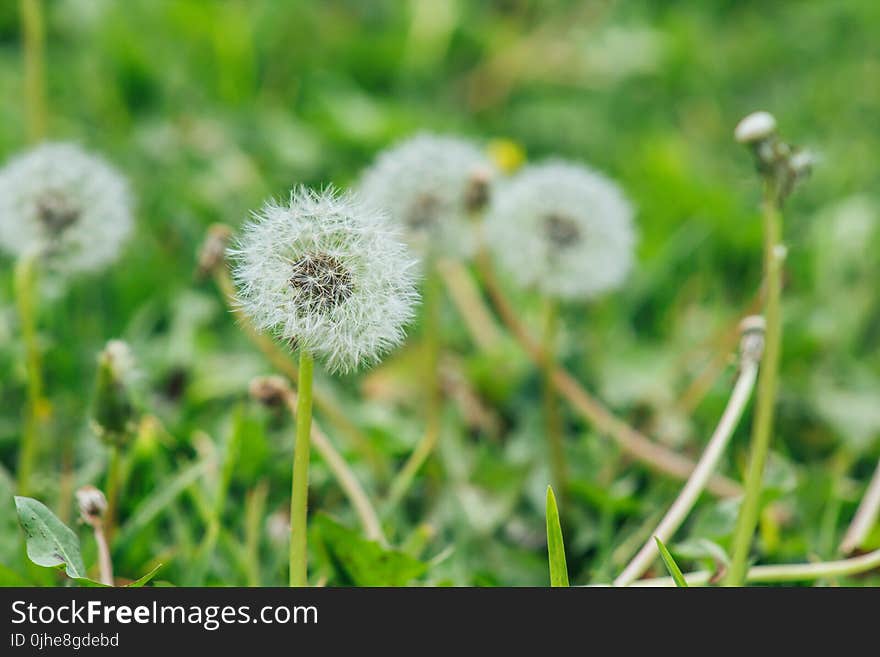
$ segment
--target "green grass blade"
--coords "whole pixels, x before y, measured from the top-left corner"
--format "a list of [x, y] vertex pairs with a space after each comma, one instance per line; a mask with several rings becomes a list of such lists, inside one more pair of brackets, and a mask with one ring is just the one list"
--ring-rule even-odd
[[662, 559], [666, 568], [674, 580], [677, 587], [688, 587], [688, 585], [683, 574], [669, 551], [659, 537], [653, 536], [656, 542]]
[[550, 577], [551, 587], [568, 587], [569, 583], [563, 539], [556, 500], [552, 488], [548, 485], [546, 501], [546, 517], [547, 537]]

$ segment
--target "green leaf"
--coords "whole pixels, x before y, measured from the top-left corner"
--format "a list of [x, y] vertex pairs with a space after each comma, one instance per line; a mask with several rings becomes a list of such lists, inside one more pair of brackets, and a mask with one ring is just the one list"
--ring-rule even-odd
[[653, 536], [656, 542], [663, 562], [675, 582], [677, 587], [689, 587], [682, 573], [671, 554], [658, 536]]
[[316, 534], [318, 550], [326, 566], [333, 570], [338, 584], [358, 586], [405, 586], [423, 574], [427, 569], [427, 565], [400, 551], [382, 548], [377, 542], [365, 539], [361, 534], [342, 525], [326, 514], [318, 513], [312, 523], [312, 531]]
[[136, 588], [143, 587], [152, 580], [163, 566], [163, 564], [159, 564], [146, 574], [134, 581], [125, 586], [131, 588]]
[[569, 582], [562, 532], [560, 524], [558, 509], [552, 487], [548, 486], [546, 498], [546, 523], [550, 578], [551, 587], [569, 587]]
[[20, 523], [25, 533], [27, 554], [30, 559], [39, 566], [54, 567], [64, 566], [68, 576], [75, 579], [86, 578], [86, 570], [82, 559], [78, 537], [72, 530], [63, 523], [42, 503], [29, 497], [16, 496], [15, 501]]

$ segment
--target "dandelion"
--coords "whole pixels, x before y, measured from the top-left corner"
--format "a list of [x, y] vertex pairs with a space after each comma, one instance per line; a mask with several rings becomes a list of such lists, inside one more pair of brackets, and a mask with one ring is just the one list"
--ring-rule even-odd
[[[27, 418], [19, 453], [19, 490], [25, 495], [49, 405], [43, 398], [42, 366], [36, 326], [38, 277], [41, 266], [64, 273], [96, 271], [115, 259], [133, 224], [129, 191], [126, 181], [101, 159], [70, 144], [49, 142], [14, 158], [0, 172], [0, 249], [18, 258], [15, 270], [15, 293], [25, 351], [28, 382]], [[69, 500], [68, 487], [62, 485], [62, 500]]]
[[380, 154], [373, 165], [363, 174], [358, 191], [367, 202], [389, 211], [394, 222], [400, 225], [409, 244], [424, 256], [439, 255], [452, 258], [465, 258], [473, 253], [475, 243], [472, 216], [484, 207], [489, 198], [488, 187], [494, 174], [494, 169], [488, 156], [473, 144], [457, 138], [427, 134], [420, 134], [405, 141]]
[[94, 403], [92, 411], [91, 424], [97, 436], [109, 448], [109, 455], [106, 479], [106, 487], [109, 504], [105, 523], [108, 535], [112, 535], [120, 493], [121, 450], [131, 442], [137, 430], [138, 413], [134, 398], [132, 385], [136, 376], [134, 359], [128, 344], [120, 340], [110, 340], [98, 357], [98, 369]]
[[82, 487], [76, 491], [76, 497], [82, 521], [92, 527], [98, 551], [100, 577], [101, 583], [111, 587], [114, 583], [112, 562], [108, 543], [105, 532], [105, 520], [108, 510], [108, 502], [103, 492], [93, 486], [88, 485]]
[[535, 289], [550, 297], [566, 300], [588, 299], [621, 285], [632, 266], [635, 240], [632, 206], [617, 185], [605, 176], [582, 166], [559, 161], [551, 161], [543, 164], [528, 166], [496, 190], [486, 218], [486, 240], [499, 263], [521, 287]]
[[124, 178], [102, 159], [71, 144], [50, 143], [41, 145], [11, 160], [0, 173], [0, 247], [19, 258], [32, 253], [39, 256], [51, 267], [65, 272], [94, 271], [100, 270], [117, 258], [121, 247], [130, 234], [133, 224], [129, 188]]
[[243, 237], [231, 253], [235, 263], [233, 274], [238, 289], [237, 302], [259, 329], [323, 360], [330, 372], [346, 372], [378, 362], [381, 356], [404, 339], [404, 327], [412, 318], [417, 296], [415, 287], [416, 265], [383, 214], [367, 207], [351, 195], [341, 195], [330, 188], [320, 193], [301, 188], [293, 192], [287, 204], [267, 203], [245, 228]]
[[331, 188], [318, 192], [302, 188], [293, 191], [287, 204], [268, 202], [245, 228], [243, 235], [231, 254], [235, 262], [233, 274], [237, 287], [237, 303], [260, 331], [268, 332], [299, 350], [300, 359], [291, 504], [290, 586], [306, 586], [306, 529], [309, 455], [311, 428], [313, 357], [319, 357], [331, 371], [347, 372], [361, 366], [377, 362], [385, 353], [404, 339], [404, 327], [412, 318], [416, 298], [416, 265], [383, 213], [367, 205], [351, 194], [340, 194]]
[[541, 292], [546, 297], [545, 320], [542, 345], [543, 393], [545, 433], [549, 446], [554, 485], [563, 503], [566, 493], [567, 467], [564, 451], [562, 422], [559, 414], [553, 377], [553, 356], [558, 328], [557, 302], [561, 300], [586, 300], [620, 286], [632, 266], [635, 238], [632, 207], [618, 186], [608, 178], [583, 166], [560, 161], [551, 161], [526, 167], [495, 190], [486, 218], [485, 231], [487, 243], [499, 263], [518, 285]]

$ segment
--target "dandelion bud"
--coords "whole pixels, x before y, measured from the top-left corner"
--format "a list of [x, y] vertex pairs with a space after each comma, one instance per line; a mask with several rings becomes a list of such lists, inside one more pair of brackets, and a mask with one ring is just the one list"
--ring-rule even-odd
[[38, 252], [53, 268], [64, 271], [96, 271], [115, 260], [133, 225], [130, 196], [127, 182], [107, 163], [71, 144], [53, 143], [42, 145], [12, 159], [0, 172], [0, 247], [15, 255]]
[[816, 158], [814, 154], [806, 150], [796, 150], [789, 159], [789, 165], [795, 177], [800, 179], [807, 176], [811, 173], [812, 169], [816, 162]]
[[764, 338], [766, 327], [766, 322], [763, 316], [757, 315], [745, 317], [740, 324], [741, 337], [740, 348], [741, 360], [756, 363], [760, 361], [763, 352], [764, 344]]
[[519, 285], [537, 290], [551, 297], [573, 300], [590, 298], [621, 285], [633, 264], [635, 239], [632, 207], [618, 186], [608, 178], [583, 166], [556, 161], [526, 167], [497, 189], [493, 195], [485, 226], [487, 241], [499, 263]]
[[252, 379], [249, 386], [249, 395], [256, 401], [267, 406], [279, 406], [283, 404], [290, 393], [290, 388], [286, 380], [282, 377], [275, 375], [270, 376], [263, 376]]
[[287, 204], [267, 203], [245, 228], [243, 236], [230, 254], [235, 259], [234, 276], [238, 291], [237, 302], [258, 328], [323, 359], [329, 370], [347, 372], [361, 365], [378, 362], [382, 355], [403, 340], [405, 325], [411, 320], [418, 297], [415, 286], [415, 263], [382, 212], [364, 204], [354, 196], [329, 189], [319, 192], [300, 188], [294, 191]]
[[766, 140], [775, 134], [777, 125], [774, 117], [769, 112], [763, 111], [756, 111], [743, 118], [737, 125], [734, 132], [735, 138], [739, 143], [748, 144], [754, 144]]
[[198, 257], [198, 264], [197, 275], [200, 279], [214, 272], [216, 268], [224, 263], [227, 246], [231, 233], [231, 229], [227, 226], [223, 224], [214, 224], [209, 229], [200, 250]]
[[93, 525], [102, 521], [108, 507], [108, 502], [103, 492], [95, 487], [87, 484], [76, 491], [76, 498], [81, 516], [83, 521], [90, 525]]
[[111, 340], [99, 356], [96, 389], [92, 420], [92, 425], [99, 438], [108, 445], [122, 446], [128, 443], [135, 434], [137, 425], [137, 414], [132, 394], [131, 385], [134, 374], [134, 363], [128, 344], [119, 340]]
[[471, 215], [485, 205], [494, 166], [483, 151], [466, 141], [454, 138], [423, 134], [405, 141], [380, 154], [373, 165], [363, 174], [359, 187], [359, 193], [365, 201], [390, 213], [392, 221], [400, 226], [408, 243], [421, 254], [434, 254], [450, 257], [467, 257], [474, 251], [475, 243]]
[[465, 193], [465, 206], [468, 211], [473, 214], [482, 211], [489, 201], [490, 185], [492, 177], [492, 171], [487, 168], [478, 168], [471, 174]]

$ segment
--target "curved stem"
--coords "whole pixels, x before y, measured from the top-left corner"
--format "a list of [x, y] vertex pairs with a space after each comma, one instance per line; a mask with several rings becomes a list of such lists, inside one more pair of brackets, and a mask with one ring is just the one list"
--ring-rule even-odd
[[405, 496], [418, 472], [434, 451], [440, 436], [441, 414], [441, 392], [439, 382], [440, 337], [439, 332], [439, 287], [437, 276], [432, 273], [427, 276], [423, 305], [424, 311], [424, 342], [423, 381], [425, 388], [426, 426], [422, 437], [414, 450], [390, 486], [385, 507], [386, 511], [397, 505]]
[[291, 534], [289, 558], [289, 584], [293, 587], [307, 586], [307, 520], [309, 457], [311, 432], [313, 359], [307, 351], [300, 350], [299, 379], [296, 413], [296, 433], [292, 477], [291, 512]]
[[442, 278], [451, 299], [476, 345], [483, 351], [492, 351], [500, 342], [502, 337], [499, 329], [470, 273], [462, 263], [458, 261], [444, 259], [437, 262], [438, 271]]
[[32, 142], [38, 142], [45, 138], [47, 130], [47, 109], [45, 75], [45, 32], [41, 0], [20, 0], [20, 13], [22, 24], [24, 59], [24, 72], [28, 135]]
[[[383, 547], [387, 547], [387, 540], [383, 532], [379, 518], [368, 496], [347, 463], [317, 424], [313, 422], [311, 428], [311, 440], [316, 450], [327, 464], [342, 489], [354, 508], [367, 537], [380, 543]], [[292, 392], [287, 395], [286, 403], [291, 413], [296, 417], [298, 403], [296, 394]]]
[[862, 544], [880, 515], [880, 461], [877, 467], [841, 544], [840, 551], [845, 554], [849, 554], [859, 548]]
[[37, 256], [32, 255], [22, 257], [16, 264], [14, 276], [15, 295], [25, 353], [25, 360], [27, 376], [27, 402], [17, 471], [19, 495], [28, 495], [30, 491], [30, 477], [32, 473], [42, 427], [44, 411], [42, 365], [36, 326], [37, 288]]
[[96, 541], [99, 559], [99, 565], [100, 579], [101, 583], [110, 586], [114, 585], [113, 567], [108, 542], [102, 525], [100, 520], [93, 525], [94, 535]]
[[[681, 479], [688, 479], [695, 466], [694, 462], [654, 442], [614, 415], [578, 383], [570, 374], [560, 367], [553, 367], [552, 380], [555, 387], [576, 411], [592, 424], [599, 433], [609, 436], [625, 451], [654, 470]], [[487, 290], [502, 320], [536, 365], [541, 365], [545, 359], [543, 351], [519, 320], [516, 313], [504, 295], [488, 260], [488, 254], [483, 252], [478, 255], [478, 261]], [[725, 477], [714, 475], [707, 484], [707, 489], [714, 494], [725, 497], [735, 497], [743, 491], [737, 483]]]
[[739, 586], [744, 584], [748, 558], [759, 515], [763, 475], [772, 435], [781, 342], [781, 272], [782, 268], [781, 239], [781, 215], [776, 197], [775, 185], [768, 181], [763, 205], [764, 227], [764, 264], [767, 289], [764, 314], [766, 322], [765, 345], [758, 384], [755, 416], [749, 455], [749, 463], [745, 483], [745, 491], [733, 538], [730, 569], [724, 584], [730, 586]]
[[[820, 579], [850, 576], [880, 568], [880, 549], [860, 556], [842, 560], [812, 563], [754, 566], [748, 570], [745, 580], [750, 583], [769, 583], [802, 582]], [[706, 571], [697, 571], [685, 575], [685, 579], [689, 585], [705, 585], [711, 581], [713, 573]], [[665, 577], [637, 581], [632, 584], [633, 587], [652, 587], [675, 586], [672, 578]]]
[[726, 408], [696, 467], [685, 485], [657, 527], [638, 553], [614, 582], [614, 586], [627, 586], [639, 578], [647, 569], [657, 556], [658, 552], [654, 536], [659, 537], [664, 543], [670, 540], [694, 506], [725, 450], [751, 395], [757, 373], [757, 363], [753, 361], [745, 361]]
[[[296, 384], [299, 374], [297, 368], [288, 355], [272, 339], [258, 331], [247, 316], [234, 302], [235, 296], [235, 288], [225, 263], [221, 263], [212, 270], [215, 283], [220, 290], [228, 306], [249, 338], [262, 353], [273, 367]], [[317, 410], [325, 416], [328, 421], [346, 435], [370, 465], [377, 476], [382, 477], [388, 472], [385, 463], [369, 439], [354, 423], [350, 421], [345, 413], [332, 398], [319, 389], [313, 391], [313, 401]]]
[[564, 450], [564, 440], [562, 422], [553, 377], [555, 345], [558, 331], [558, 307], [554, 301], [548, 301], [545, 310], [545, 321], [542, 350], [545, 355], [541, 368], [544, 423], [546, 439], [549, 447], [551, 472], [553, 487], [559, 492], [560, 506], [564, 507], [567, 495], [568, 470]]

